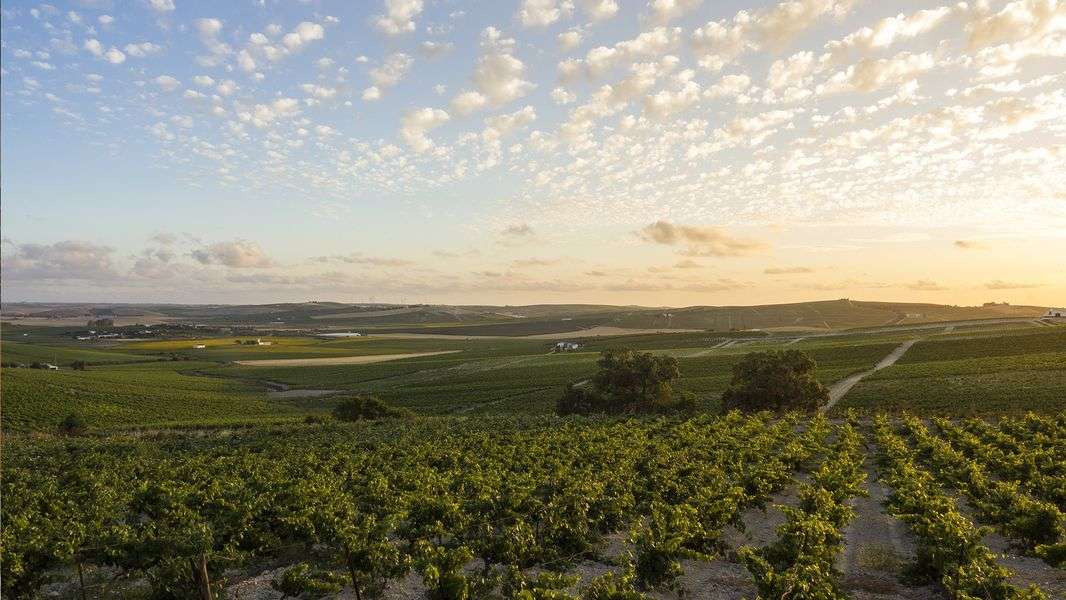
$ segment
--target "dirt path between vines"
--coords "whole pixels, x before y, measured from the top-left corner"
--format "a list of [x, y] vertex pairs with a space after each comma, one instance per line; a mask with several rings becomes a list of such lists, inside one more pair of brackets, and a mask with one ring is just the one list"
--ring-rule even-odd
[[821, 412], [825, 412], [829, 410], [857, 384], [863, 379], [877, 371], [883, 369], [892, 365], [901, 358], [908, 349], [922, 338], [916, 338], [911, 340], [906, 341], [896, 348], [888, 355], [880, 361], [871, 369], [854, 374], [839, 381], [832, 385], [829, 390], [830, 400], [825, 406], [821, 408]]

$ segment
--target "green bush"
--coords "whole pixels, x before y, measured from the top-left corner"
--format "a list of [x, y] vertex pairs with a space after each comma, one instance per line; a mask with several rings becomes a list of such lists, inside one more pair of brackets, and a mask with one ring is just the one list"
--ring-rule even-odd
[[391, 407], [376, 397], [368, 395], [360, 395], [342, 400], [334, 409], [332, 413], [337, 420], [352, 422], [363, 420], [371, 420], [392, 417], [403, 417], [411, 415], [410, 411]]
[[828, 391], [815, 377], [817, 364], [808, 354], [797, 350], [748, 353], [733, 369], [733, 377], [729, 387], [722, 395], [722, 408], [724, 412], [735, 410], [752, 413], [763, 411], [787, 411], [792, 410], [812, 412], [829, 401]]
[[604, 350], [598, 361], [599, 370], [592, 379], [590, 388], [585, 383], [568, 385], [557, 402], [556, 412], [561, 415], [610, 413], [614, 414], [631, 413], [658, 413], [691, 412], [696, 408], [696, 399], [692, 394], [675, 393], [674, 384], [681, 376], [676, 358], [669, 356], [659, 356], [649, 353], [638, 353], [631, 349]]
[[59, 423], [59, 428], [62, 433], [69, 435], [77, 435], [83, 432], [86, 426], [84, 421], [81, 416], [75, 413], [70, 413]]

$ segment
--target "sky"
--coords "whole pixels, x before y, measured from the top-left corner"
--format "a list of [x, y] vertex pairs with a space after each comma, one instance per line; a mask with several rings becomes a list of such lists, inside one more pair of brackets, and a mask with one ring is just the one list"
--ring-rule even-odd
[[512, 304], [578, 302], [660, 306], [758, 304], [837, 298], [970, 304], [993, 301], [1066, 306], [1066, 0], [946, 2], [907, 0], [359, 0], [231, 0], [83, 0], [66, 3], [4, 1], [0, 23], [2, 297], [4, 301], [235, 303], [303, 301]]

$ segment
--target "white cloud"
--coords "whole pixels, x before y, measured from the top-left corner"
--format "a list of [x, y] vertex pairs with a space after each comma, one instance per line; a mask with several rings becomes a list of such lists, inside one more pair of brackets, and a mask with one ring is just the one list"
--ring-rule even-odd
[[496, 141], [512, 132], [533, 122], [536, 118], [536, 110], [531, 106], [527, 106], [520, 110], [509, 114], [504, 114], [491, 117], [485, 119], [485, 128], [482, 132], [482, 139], [488, 142]]
[[428, 151], [434, 146], [433, 141], [426, 136], [427, 132], [442, 125], [450, 120], [449, 114], [445, 110], [430, 108], [419, 108], [407, 112], [402, 119], [401, 134], [402, 139], [416, 152], [421, 153]]
[[583, 36], [581, 30], [570, 30], [565, 32], [558, 34], [557, 39], [561, 51], [565, 53], [578, 47], [583, 42]]
[[126, 56], [122, 52], [115, 48], [110, 48], [109, 50], [103, 53], [103, 58], [108, 62], [112, 64], [120, 64], [126, 61]]
[[968, 25], [971, 49], [1006, 42], [1012, 42], [1042, 36], [1053, 32], [1066, 30], [1066, 3], [1059, 0], [1016, 0], [1009, 3], [998, 12], [991, 15], [977, 17]]
[[209, 76], [203, 75], [198, 75], [193, 78], [195, 84], [201, 87], [209, 87], [215, 84], [214, 79]]
[[419, 53], [428, 58], [437, 58], [446, 54], [454, 49], [454, 44], [447, 42], [422, 41], [419, 45]]
[[191, 254], [194, 259], [202, 264], [218, 264], [233, 268], [268, 268], [277, 265], [257, 243], [242, 239], [237, 239], [229, 242], [218, 242], [205, 247], [193, 250]]
[[578, 0], [578, 3], [582, 9], [589, 17], [592, 21], [600, 21], [612, 18], [619, 12], [619, 6], [615, 0]]
[[650, 0], [649, 5], [652, 21], [659, 23], [665, 23], [680, 17], [689, 12], [699, 7], [703, 2], [703, 0]]
[[173, 0], [148, 0], [149, 7], [158, 12], [167, 12], [176, 10]]
[[829, 41], [825, 46], [826, 51], [833, 53], [838, 58], [849, 50], [855, 49], [861, 52], [868, 52], [887, 48], [898, 41], [916, 37], [941, 25], [952, 12], [952, 8], [944, 6], [935, 9], [923, 10], [907, 15], [901, 14], [883, 19], [871, 26], [862, 28], [840, 40]]
[[913, 54], [908, 52], [903, 52], [893, 57], [884, 59], [865, 59], [832, 76], [819, 90], [822, 93], [859, 92], [871, 92], [887, 85], [900, 83], [908, 80], [921, 73], [932, 69], [936, 66], [936, 62], [930, 53]]
[[98, 17], [98, 21], [101, 25], [106, 26], [111, 25], [114, 21], [114, 17], [105, 14]]
[[166, 75], [162, 75], [155, 78], [155, 82], [159, 87], [165, 91], [170, 92], [175, 90], [181, 86], [181, 82], [172, 76]]
[[380, 66], [370, 70], [369, 76], [374, 85], [379, 88], [391, 87], [399, 83], [410, 68], [413, 63], [413, 59], [404, 53], [393, 53], [387, 57]]
[[420, 15], [423, 9], [423, 0], [385, 0], [386, 14], [378, 16], [374, 21], [374, 25], [381, 31], [389, 35], [396, 35], [413, 32], [415, 28], [414, 19]]
[[136, 58], [143, 58], [161, 51], [162, 47], [150, 42], [142, 42], [135, 44], [127, 44], [124, 48], [126, 54]]
[[475, 66], [471, 79], [478, 91], [474, 92], [466, 91], [462, 92], [453, 99], [453, 106], [459, 113], [467, 113], [487, 105], [501, 106], [524, 96], [535, 88], [535, 84], [525, 79], [525, 66], [523, 62], [512, 55], [515, 43], [513, 39], [503, 38], [499, 30], [493, 27], [488, 27], [482, 32], [481, 41], [482, 53]]
[[527, 27], [545, 27], [558, 21], [564, 17], [568, 17], [573, 11], [573, 4], [566, 0], [523, 0], [519, 13], [522, 24]]
[[377, 86], [372, 86], [367, 88], [363, 91], [361, 96], [364, 101], [376, 101], [381, 99], [382, 95], [381, 91]]
[[298, 24], [296, 28], [282, 38], [282, 42], [289, 51], [296, 51], [309, 42], [323, 40], [325, 31], [321, 24], [304, 21]]
[[488, 99], [480, 93], [475, 91], [466, 91], [455, 96], [451, 102], [451, 106], [454, 111], [461, 115], [466, 115], [481, 109], [485, 107], [488, 103]]

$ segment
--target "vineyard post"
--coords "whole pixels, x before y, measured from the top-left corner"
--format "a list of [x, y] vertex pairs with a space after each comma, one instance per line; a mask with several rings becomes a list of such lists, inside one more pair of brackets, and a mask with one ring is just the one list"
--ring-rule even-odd
[[79, 579], [79, 584], [81, 600], [86, 600], [86, 593], [83, 573], [82, 562], [79, 555], [76, 559], [77, 570]]
[[198, 588], [199, 595], [201, 600], [214, 600], [210, 586], [210, 581], [207, 566], [206, 554], [201, 553], [198, 557], [190, 557], [190, 566], [192, 571], [193, 579]]
[[360, 588], [357, 578], [356, 570], [352, 561], [351, 552], [349, 548], [345, 545], [344, 549], [346, 561], [352, 583], [353, 590], [356, 596], [356, 600], [362, 600]]

